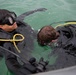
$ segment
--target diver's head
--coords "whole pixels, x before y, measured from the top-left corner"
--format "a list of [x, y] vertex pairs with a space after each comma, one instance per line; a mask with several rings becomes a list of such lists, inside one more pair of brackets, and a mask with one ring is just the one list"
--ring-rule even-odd
[[44, 46], [51, 42], [53, 40], [57, 39], [59, 37], [59, 33], [51, 26], [45, 26], [43, 27], [42, 27], [40, 31], [39, 31], [37, 35], [37, 39], [38, 43], [42, 46]]
[[0, 28], [1, 28], [6, 31], [12, 31], [17, 28], [16, 21], [16, 17], [17, 17], [15, 13], [7, 10], [5, 9], [0, 9]]

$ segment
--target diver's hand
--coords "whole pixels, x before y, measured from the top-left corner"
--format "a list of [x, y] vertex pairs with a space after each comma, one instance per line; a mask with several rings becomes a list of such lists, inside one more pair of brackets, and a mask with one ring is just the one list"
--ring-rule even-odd
[[48, 9], [44, 8], [40, 8], [35, 11], [46, 11]]
[[43, 57], [41, 57], [38, 63], [35, 58], [32, 58], [29, 60], [30, 64], [36, 68], [35, 70], [37, 73], [40, 72], [44, 72], [46, 70], [47, 64], [48, 66], [49, 61], [45, 61]]
[[27, 63], [23, 65], [23, 67], [26, 71], [27, 70], [32, 73], [36, 73], [36, 67], [29, 63]]

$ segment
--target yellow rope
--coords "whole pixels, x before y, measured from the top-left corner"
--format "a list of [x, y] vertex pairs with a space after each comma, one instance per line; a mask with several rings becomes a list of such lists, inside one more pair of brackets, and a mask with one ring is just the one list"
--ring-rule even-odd
[[76, 24], [76, 22], [68, 22], [66, 23], [57, 25], [55, 28], [59, 27], [60, 26], [68, 26], [70, 24]]
[[[0, 39], [0, 41], [3, 41], [10, 42], [8, 41], [13, 42], [14, 45], [17, 51], [20, 53], [20, 51], [17, 46], [15, 42], [19, 42], [24, 40], [24, 36], [21, 34], [15, 34], [13, 37], [13, 39]], [[16, 39], [17, 36], [23, 37], [20, 39]]]

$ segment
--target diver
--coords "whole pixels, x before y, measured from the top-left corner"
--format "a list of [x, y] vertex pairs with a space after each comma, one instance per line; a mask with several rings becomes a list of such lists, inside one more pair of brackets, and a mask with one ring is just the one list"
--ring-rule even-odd
[[[30, 26], [23, 22], [24, 18], [29, 15], [34, 13], [34, 12], [47, 10], [44, 8], [40, 8], [42, 9], [39, 9], [31, 11], [24, 13], [21, 15], [17, 17], [17, 16], [14, 12], [6, 10], [7, 9], [0, 9], [0, 54], [2, 58], [4, 56], [5, 57], [5, 61], [8, 69], [9, 70], [15, 74], [16, 75], [25, 75], [35, 73], [41, 72], [45, 71], [46, 66], [48, 63], [43, 59], [38, 62], [37, 62], [35, 58], [30, 58], [28, 61], [26, 59], [27, 63], [23, 60], [20, 64], [20, 59], [18, 62], [18, 56], [20, 55], [17, 56], [18, 53], [19, 55], [18, 51], [16, 51], [16, 49], [13, 44], [11, 40], [11, 42], [7, 41], [3, 41], [5, 38], [5, 40], [8, 39], [12, 39], [14, 35], [19, 33], [20, 34], [21, 31], [20, 29], [20, 32], [18, 31], [19, 29], [17, 28], [21, 28], [23, 26], [25, 27], [26, 31], [30, 32], [31, 28]], [[25, 49], [25, 51], [27, 55], [27, 51]], [[27, 47], [27, 44], [24, 46]], [[21, 42], [17, 42], [17, 44], [19, 43]], [[30, 28], [30, 30], [27, 29]], [[26, 38], [25, 40], [27, 41]], [[21, 43], [23, 43], [22, 41]], [[14, 43], [15, 45], [15, 42]]]
[[48, 25], [49, 26], [45, 26], [41, 28], [37, 35], [37, 40], [39, 44], [43, 46], [47, 45], [52, 42], [56, 42], [60, 34], [58, 34], [60, 33], [56, 31], [52, 26]]
[[54, 28], [50, 25], [44, 26], [41, 28], [37, 34], [37, 38], [38, 44], [42, 46], [46, 46], [47, 45], [51, 47], [54, 46], [53, 48], [58, 49], [56, 48], [61, 48], [65, 50], [65, 52], [71, 55], [76, 56], [76, 44], [75, 39], [76, 41], [76, 35], [75, 37], [76, 33], [75, 34], [76, 30], [76, 21], [65, 21], [65, 23], [57, 26], [58, 27]]

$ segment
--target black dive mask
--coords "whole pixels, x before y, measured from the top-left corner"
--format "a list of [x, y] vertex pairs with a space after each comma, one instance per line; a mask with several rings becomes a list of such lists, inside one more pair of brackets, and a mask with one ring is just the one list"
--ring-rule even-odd
[[10, 25], [10, 26], [14, 24], [15, 21], [16, 23], [16, 17], [17, 17], [15, 13], [14, 12], [10, 12], [10, 15], [9, 15], [5, 17], [4, 18], [2, 22], [2, 24], [6, 24]]

